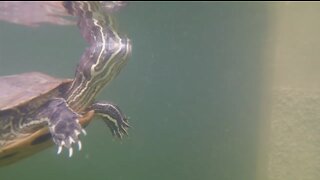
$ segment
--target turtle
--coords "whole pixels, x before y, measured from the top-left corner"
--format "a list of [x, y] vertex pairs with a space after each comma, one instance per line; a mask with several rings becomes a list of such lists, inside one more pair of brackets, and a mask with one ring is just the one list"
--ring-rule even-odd
[[62, 4], [70, 14], [77, 17], [78, 26], [83, 37], [90, 44], [85, 50], [76, 68], [74, 79], [66, 79], [58, 78], [39, 72], [33, 72], [4, 76], [0, 76], [0, 166], [10, 164], [24, 158], [36, 153], [54, 144], [58, 147], [57, 153], [60, 154], [63, 149], [67, 149], [70, 157], [73, 155], [73, 149], [77, 144], [80, 151], [82, 144], [80, 140], [80, 134], [86, 135], [85, 128], [95, 116], [101, 118], [107, 125], [115, 137], [122, 138], [123, 135], [127, 135], [127, 131], [130, 126], [126, 117], [119, 107], [113, 103], [106, 101], [96, 101], [95, 97], [104, 87], [114, 79], [127, 62], [131, 53], [131, 43], [128, 37], [121, 35], [115, 30], [113, 20], [110, 14], [105, 13], [102, 8], [100, 2], [79, 1], [75, 2], [68, 1]]

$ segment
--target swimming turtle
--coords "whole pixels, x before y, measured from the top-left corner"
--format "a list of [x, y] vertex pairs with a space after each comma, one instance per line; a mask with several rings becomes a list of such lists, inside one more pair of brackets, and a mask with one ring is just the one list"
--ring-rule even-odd
[[127, 133], [128, 123], [125, 116], [118, 107], [112, 103], [105, 101], [95, 101], [94, 99], [98, 92], [115, 77], [126, 63], [131, 52], [131, 45], [130, 40], [126, 37], [120, 36], [114, 28], [111, 17], [102, 11], [99, 2], [69, 2], [64, 2], [64, 6], [70, 14], [77, 16], [78, 20], [78, 26], [82, 35], [90, 45], [84, 52], [76, 69], [75, 77], [72, 79], [60, 79], [38, 72], [34, 72], [5, 76], [0, 77], [0, 165], [9, 164], [35, 153], [45, 148], [54, 143], [58, 146], [58, 154], [66, 147], [69, 151], [69, 157], [73, 154], [73, 145], [77, 144], [80, 150], [82, 145], [78, 135], [82, 133], [86, 134], [84, 127], [92, 120], [95, 115], [103, 119], [111, 130], [112, 134], [120, 138]]

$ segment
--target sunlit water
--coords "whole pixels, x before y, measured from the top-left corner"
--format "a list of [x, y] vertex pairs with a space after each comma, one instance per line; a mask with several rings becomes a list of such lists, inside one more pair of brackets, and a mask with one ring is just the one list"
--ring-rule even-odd
[[[127, 115], [133, 128], [129, 132], [130, 136], [122, 141], [114, 140], [105, 125], [99, 120], [93, 121], [87, 129], [88, 136], [82, 137], [83, 151], [75, 152], [73, 158], [68, 158], [66, 151], [56, 156], [57, 147], [53, 147], [17, 163], [0, 169], [0, 180], [21, 179], [25, 180], [44, 179], [50, 180], [61, 179], [160, 180], [166, 179], [175, 180], [247, 180], [264, 179], [274, 173], [268, 163], [269, 154], [267, 141], [270, 128], [271, 97], [273, 93], [272, 81], [274, 69], [276, 33], [277, 13], [284, 3], [269, 3], [177, 2], [173, 3], [165, 2], [133, 2], [117, 13], [119, 30], [132, 40], [133, 53], [130, 61], [118, 76], [97, 98], [109, 100], [119, 105]], [[34, 71], [38, 71], [59, 77], [72, 77], [77, 63], [86, 45], [75, 26], [63, 26], [45, 25], [38, 28], [32, 28], [0, 22], [0, 75], [6, 75]]]

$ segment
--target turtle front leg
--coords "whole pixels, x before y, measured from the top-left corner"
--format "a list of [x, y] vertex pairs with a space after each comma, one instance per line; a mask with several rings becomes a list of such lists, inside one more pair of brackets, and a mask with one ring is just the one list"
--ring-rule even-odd
[[80, 126], [79, 121], [80, 115], [73, 111], [68, 105], [64, 98], [54, 98], [48, 102], [45, 106], [40, 116], [47, 118], [48, 126], [54, 142], [58, 147], [58, 154], [62, 153], [61, 152], [63, 147], [68, 148], [69, 150], [69, 157], [71, 157], [73, 153], [72, 144], [77, 143], [80, 151], [81, 147], [81, 142], [77, 136], [81, 133], [86, 134], [85, 130]]
[[128, 135], [127, 130], [130, 126], [129, 127], [128, 121], [126, 117], [122, 112], [118, 106], [117, 106], [112, 103], [104, 101], [100, 101], [95, 103], [90, 106], [89, 110], [94, 110], [96, 114], [102, 118], [102, 119], [107, 125], [111, 131], [112, 135], [115, 136], [119, 137], [121, 139], [123, 135]]

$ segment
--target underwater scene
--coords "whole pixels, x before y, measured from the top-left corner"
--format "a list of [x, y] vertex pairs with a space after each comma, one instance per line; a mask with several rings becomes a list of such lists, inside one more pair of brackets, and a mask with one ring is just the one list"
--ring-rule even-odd
[[54, 180], [58, 179], [81, 180], [197, 180], [318, 180], [320, 176], [320, 83], [319, 79], [320, 55], [320, 3], [313, 2], [106, 2], [0, 2], [0, 180]]

